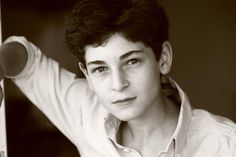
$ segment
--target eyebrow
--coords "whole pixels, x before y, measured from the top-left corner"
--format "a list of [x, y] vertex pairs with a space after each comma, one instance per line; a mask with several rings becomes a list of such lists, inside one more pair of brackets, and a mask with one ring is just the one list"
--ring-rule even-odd
[[94, 61], [89, 62], [88, 61], [87, 66], [93, 64], [101, 65], [106, 63], [104, 61], [96, 60]]
[[[133, 50], [131, 51], [130, 51], [120, 56], [119, 59], [122, 60], [129, 57], [130, 56], [134, 54], [141, 53], [143, 53], [143, 50]], [[94, 61], [89, 62], [88, 61], [87, 66], [93, 64], [101, 65], [105, 64], [105, 62], [101, 60], [96, 60]]]
[[119, 59], [122, 60], [129, 57], [130, 56], [134, 54], [143, 53], [143, 50], [134, 50], [130, 51], [120, 56]]

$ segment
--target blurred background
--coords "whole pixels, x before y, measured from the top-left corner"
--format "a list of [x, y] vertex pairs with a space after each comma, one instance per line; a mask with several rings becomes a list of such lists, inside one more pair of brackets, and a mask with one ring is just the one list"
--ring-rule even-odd
[[[175, 1], [167, 0], [159, 0], [160, 4], [164, 7], [169, 18], [170, 24], [170, 40], [172, 44], [174, 53], [174, 61], [172, 71], [170, 75], [178, 82], [188, 95], [193, 107], [206, 109], [213, 113], [224, 116], [236, 121], [236, 39], [236, 2], [233, 0], [192, 0], [194, 1], [182, 0]], [[75, 3], [75, 0], [48, 0], [1, 0], [2, 14], [2, 28], [3, 40], [12, 35], [18, 35], [26, 37], [41, 49], [44, 53], [58, 61], [67, 69], [80, 75], [81, 74], [77, 67], [77, 59], [67, 52], [64, 42], [64, 19]], [[48, 120], [38, 109], [34, 107], [28, 99], [24, 97], [15, 85], [10, 80], [6, 80], [6, 101], [8, 153], [9, 157], [74, 157], [78, 157], [79, 155], [76, 149]]]

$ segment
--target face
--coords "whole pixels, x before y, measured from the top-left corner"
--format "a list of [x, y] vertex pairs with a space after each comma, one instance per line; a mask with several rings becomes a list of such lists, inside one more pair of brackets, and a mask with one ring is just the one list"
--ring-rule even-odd
[[140, 118], [150, 110], [153, 105], [158, 105], [161, 96], [160, 87], [160, 63], [156, 60], [153, 52], [151, 48], [145, 46], [140, 42], [133, 42], [129, 41], [120, 34], [113, 34], [105, 44], [98, 47], [91, 45], [85, 47], [85, 57], [87, 69], [82, 68], [85, 74], [91, 88], [95, 93], [99, 100], [109, 112], [121, 120], [126, 121], [132, 120], [136, 118]]

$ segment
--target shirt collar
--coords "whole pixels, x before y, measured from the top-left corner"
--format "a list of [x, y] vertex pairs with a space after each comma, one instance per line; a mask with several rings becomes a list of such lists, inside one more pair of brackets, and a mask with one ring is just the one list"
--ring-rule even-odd
[[173, 135], [173, 139], [175, 139], [176, 143], [175, 148], [177, 152], [180, 152], [182, 149], [185, 143], [187, 135], [188, 130], [191, 122], [192, 112], [192, 108], [191, 108], [189, 100], [187, 96], [184, 92], [176, 82], [170, 78], [169, 77], [170, 82], [175, 86], [178, 91], [178, 92], [181, 102], [180, 110], [178, 120], [177, 126]]
[[[169, 77], [168, 76], [168, 80], [171, 85], [172, 89], [175, 89], [177, 92], [178, 98], [176, 98], [180, 100], [180, 109], [177, 126], [170, 142], [175, 141], [175, 150], [179, 153], [182, 149], [185, 143], [188, 130], [191, 121], [192, 111], [190, 104], [190, 103], [187, 96], [184, 92], [174, 80]], [[105, 116], [105, 125], [104, 123], [106, 133], [108, 138], [109, 138], [115, 142], [117, 142], [116, 135], [117, 137], [117, 134], [121, 121], [111, 114], [108, 114], [106, 118]]]
[[121, 121], [111, 114], [109, 112], [106, 118], [105, 116], [105, 129], [107, 136], [107, 137], [116, 142], [117, 142], [117, 137], [116, 139], [117, 134]]

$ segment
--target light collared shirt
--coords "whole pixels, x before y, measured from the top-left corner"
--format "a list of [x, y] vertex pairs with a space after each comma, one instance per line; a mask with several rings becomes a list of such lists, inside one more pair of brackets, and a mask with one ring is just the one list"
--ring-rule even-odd
[[[52, 122], [77, 148], [82, 157], [142, 157], [138, 150], [124, 146], [118, 143], [116, 138], [120, 123], [118, 119], [109, 113], [98, 100], [96, 96], [90, 89], [86, 80], [77, 78], [75, 75], [60, 67], [57, 62], [45, 56], [36, 46], [29, 42], [23, 37], [11, 37], [5, 42], [11, 42], [15, 41], [24, 45], [28, 53], [28, 61], [23, 71], [18, 75], [11, 78], [23, 92]], [[186, 95], [176, 82], [169, 78], [170, 85], [177, 91], [180, 108], [177, 126], [167, 146], [161, 151], [156, 153], [156, 157], [236, 157], [236, 127], [235, 123], [226, 118], [214, 115], [204, 110], [196, 109], [192, 109], [189, 101]]]

